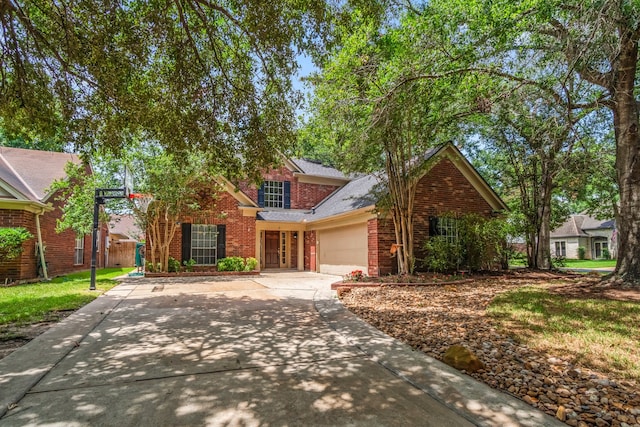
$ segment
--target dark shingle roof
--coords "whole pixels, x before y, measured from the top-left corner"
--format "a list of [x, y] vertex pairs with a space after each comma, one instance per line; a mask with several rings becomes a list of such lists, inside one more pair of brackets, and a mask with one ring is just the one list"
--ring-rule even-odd
[[274, 210], [272, 211], [262, 211], [258, 212], [257, 217], [258, 220], [274, 221], [291, 222], [301, 222], [306, 218], [312, 213], [309, 211], [300, 211], [278, 210]]
[[348, 179], [343, 173], [336, 169], [331, 167], [320, 164], [320, 163], [304, 159], [292, 159], [292, 161], [304, 174], [321, 177], [325, 177], [343, 179]]
[[373, 207], [376, 201], [371, 193], [374, 187], [379, 182], [374, 175], [368, 175], [353, 180], [342, 187], [335, 192], [318, 205], [315, 210], [315, 214], [311, 215], [310, 219], [315, 220], [352, 211], [369, 206]]
[[48, 195], [46, 191], [54, 181], [66, 177], [65, 166], [69, 161], [77, 164], [81, 161], [78, 156], [74, 154], [33, 150], [8, 147], [0, 147], [0, 180], [4, 181], [22, 194], [29, 200], [36, 201], [44, 201]]
[[554, 230], [552, 230], [550, 236], [553, 237], [585, 237], [589, 235], [587, 232], [588, 230], [605, 229], [611, 229], [615, 228], [615, 220], [597, 220], [597, 219], [587, 215], [572, 215], [560, 226]]

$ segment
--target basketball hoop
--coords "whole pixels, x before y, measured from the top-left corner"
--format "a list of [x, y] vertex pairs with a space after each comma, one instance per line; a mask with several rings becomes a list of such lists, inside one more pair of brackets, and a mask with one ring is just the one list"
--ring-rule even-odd
[[147, 212], [149, 206], [154, 199], [153, 195], [147, 194], [134, 193], [130, 193], [128, 196], [129, 200], [131, 200], [139, 210], [145, 213]]

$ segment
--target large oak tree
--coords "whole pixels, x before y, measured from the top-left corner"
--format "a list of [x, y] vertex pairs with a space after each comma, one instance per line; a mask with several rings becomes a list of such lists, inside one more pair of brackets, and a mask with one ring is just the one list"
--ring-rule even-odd
[[64, 2], [45, 0], [2, 0], [0, 4], [0, 128], [4, 128], [8, 137], [23, 136], [30, 138], [52, 137], [73, 144], [76, 150], [90, 152], [99, 147], [117, 152], [125, 148], [131, 137], [157, 142], [174, 154], [199, 149], [215, 154], [218, 164], [232, 172], [266, 164], [274, 160], [278, 149], [286, 149], [292, 141], [298, 95], [291, 88], [291, 78], [295, 73], [297, 51], [318, 42], [326, 34], [328, 5], [322, 1], [301, 2], [285, 0], [256, 1], [242, 0], [75, 0]]

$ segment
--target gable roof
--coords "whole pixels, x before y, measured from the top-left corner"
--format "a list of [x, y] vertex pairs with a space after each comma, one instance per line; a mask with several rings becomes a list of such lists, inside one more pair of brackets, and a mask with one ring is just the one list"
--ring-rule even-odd
[[291, 159], [291, 162], [298, 168], [299, 172], [304, 174], [318, 177], [335, 178], [347, 180], [348, 178], [340, 171], [332, 167], [326, 166], [318, 162], [300, 158], [301, 159]]
[[37, 202], [45, 202], [49, 195], [46, 191], [54, 181], [66, 177], [65, 167], [68, 162], [81, 163], [80, 158], [75, 154], [24, 149], [8, 147], [0, 147], [0, 185], [9, 193], [19, 199]]
[[585, 214], [580, 215], [572, 215], [561, 225], [557, 228], [551, 231], [550, 237], [554, 238], [561, 237], [586, 237], [590, 235], [587, 231], [607, 229], [615, 229], [615, 220], [600, 220]]
[[129, 239], [136, 240], [144, 235], [144, 233], [138, 225], [135, 217], [129, 213], [124, 215], [112, 215], [109, 222], [109, 233], [111, 234], [125, 236]]
[[[258, 219], [274, 221], [299, 222], [303, 221], [308, 222], [316, 221], [330, 217], [360, 210], [367, 207], [374, 208], [376, 201], [372, 193], [373, 189], [379, 182], [379, 178], [373, 174], [358, 177], [351, 180], [331, 194], [310, 211], [288, 211], [276, 210], [272, 211], [266, 210], [259, 212]], [[447, 143], [438, 147], [427, 150], [422, 156], [425, 162], [440, 156], [446, 156], [454, 161], [455, 165], [495, 210], [506, 210], [507, 206], [462, 154], [452, 143]]]

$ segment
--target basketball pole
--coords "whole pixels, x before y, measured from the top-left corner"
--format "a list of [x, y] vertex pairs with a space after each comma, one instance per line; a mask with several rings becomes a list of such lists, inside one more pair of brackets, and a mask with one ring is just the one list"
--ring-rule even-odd
[[100, 205], [104, 205], [107, 199], [120, 199], [129, 197], [127, 188], [119, 189], [111, 189], [107, 188], [105, 189], [95, 189], [94, 202], [93, 224], [92, 241], [91, 269], [90, 290], [96, 290], [96, 278], [97, 256], [97, 246], [99, 227], [99, 219]]

